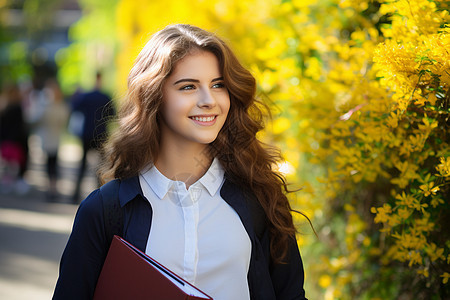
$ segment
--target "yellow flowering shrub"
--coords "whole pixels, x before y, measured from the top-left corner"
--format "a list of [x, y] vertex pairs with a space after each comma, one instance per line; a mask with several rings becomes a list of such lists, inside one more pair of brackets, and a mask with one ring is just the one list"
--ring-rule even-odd
[[[320, 56], [323, 65], [321, 72], [322, 81], [309, 85], [306, 93], [312, 98], [299, 107], [303, 116], [310, 116], [312, 162], [329, 166], [323, 180], [329, 210], [327, 222], [345, 222], [330, 230], [326, 224], [320, 226], [327, 229], [320, 238], [331, 246], [338, 246], [339, 250], [324, 252], [327, 258], [320, 274], [333, 272], [333, 279], [319, 282], [326, 291], [326, 299], [350, 299], [380, 296], [387, 298], [406, 297], [413, 299], [444, 299], [449, 292], [448, 279], [450, 248], [447, 220], [450, 216], [448, 163], [450, 155], [449, 137], [450, 71], [450, 37], [448, 1], [405, 1], [384, 1], [370, 19], [366, 17], [370, 8], [379, 6], [370, 1], [339, 1], [341, 13], [352, 14], [359, 23], [346, 39], [341, 36], [338, 43], [331, 44], [331, 49]], [[335, 268], [329, 254], [342, 263]], [[342, 286], [342, 278], [354, 277]], [[383, 23], [371, 22], [385, 19]], [[365, 226], [358, 226], [358, 219]], [[308, 75], [314, 82], [318, 79]], [[373, 213], [372, 222], [369, 212]], [[382, 225], [377, 232], [378, 224]]]
[[371, 211], [376, 214], [375, 222], [383, 224], [382, 230], [395, 239], [387, 246], [386, 262], [397, 260], [405, 263], [424, 278], [420, 279], [429, 286], [434, 285], [441, 296], [449, 290], [448, 286], [438, 289], [440, 282], [444, 283], [449, 266], [447, 258], [450, 254], [449, 236], [446, 221], [450, 215], [448, 206], [450, 177], [446, 169], [450, 154], [448, 132], [449, 128], [450, 78], [450, 28], [448, 24], [450, 18], [448, 1], [387, 1], [380, 7], [380, 12], [391, 15], [392, 25], [382, 30], [386, 40], [376, 48], [374, 56], [375, 66], [381, 85], [390, 93], [391, 101], [387, 117], [380, 116], [380, 122], [389, 129], [382, 142], [388, 147], [388, 158], [393, 165], [391, 174], [388, 178], [391, 184], [391, 196], [388, 202], [392, 204], [392, 209], [388, 212], [381, 207], [372, 207]]
[[[313, 183], [312, 191], [300, 201], [293, 196], [294, 206], [308, 210], [320, 230], [320, 243], [308, 238], [305, 258], [322, 253], [322, 264], [308, 265], [307, 271], [324, 291], [324, 299], [395, 298], [417, 299], [444, 298], [449, 292], [448, 279], [450, 244], [446, 226], [450, 213], [448, 204], [449, 192], [448, 164], [450, 153], [448, 134], [449, 124], [449, 54], [448, 1], [400, 1], [284, 1], [271, 11], [270, 27], [264, 31], [262, 48], [257, 49], [254, 69], [262, 92], [268, 95], [278, 112], [269, 135], [282, 146], [285, 153], [299, 152], [297, 156], [285, 157], [297, 170], [294, 180]], [[313, 177], [319, 173], [304, 158], [320, 167], [326, 167], [325, 173], [319, 181], [322, 185], [314, 184]]]

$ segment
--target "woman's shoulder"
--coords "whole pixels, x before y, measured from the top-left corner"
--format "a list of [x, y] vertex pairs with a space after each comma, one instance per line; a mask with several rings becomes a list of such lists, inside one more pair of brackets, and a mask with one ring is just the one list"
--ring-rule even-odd
[[87, 196], [80, 204], [77, 212], [77, 216], [81, 215], [85, 217], [91, 217], [101, 215], [103, 214], [103, 208], [102, 199], [100, 191], [100, 189], [96, 189]]

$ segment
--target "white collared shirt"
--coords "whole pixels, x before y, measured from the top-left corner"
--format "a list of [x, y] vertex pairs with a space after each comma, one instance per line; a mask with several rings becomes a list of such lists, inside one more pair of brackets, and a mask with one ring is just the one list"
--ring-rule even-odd
[[231, 206], [226, 203], [220, 195], [220, 190], [224, 181], [224, 171], [218, 160], [214, 159], [210, 167], [203, 177], [193, 184], [187, 190], [184, 182], [171, 180], [166, 177], [154, 166], [139, 176], [140, 182], [144, 195], [150, 203], [153, 211], [152, 222], [146, 249], [146, 253], [212, 297], [216, 300], [250, 299], [247, 278], [251, 253], [251, 241], [238, 215]]

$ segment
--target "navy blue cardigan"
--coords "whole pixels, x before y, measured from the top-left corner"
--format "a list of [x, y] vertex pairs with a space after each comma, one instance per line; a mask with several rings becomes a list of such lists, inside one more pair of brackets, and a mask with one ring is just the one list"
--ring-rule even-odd
[[[53, 300], [92, 299], [98, 278], [109, 248], [108, 240], [106, 236], [101, 194], [98, 189], [93, 192], [81, 203], [76, 215], [72, 231], [61, 259], [59, 276], [53, 296]], [[306, 299], [303, 287], [304, 279], [303, 265], [295, 239], [290, 240], [287, 263], [277, 264], [271, 260], [269, 248], [270, 241], [267, 228], [260, 234], [255, 234], [252, 210], [254, 205], [249, 205], [249, 201], [238, 187], [230, 181], [226, 179], [220, 191], [222, 197], [238, 214], [251, 240], [252, 248], [248, 277], [248, 281], [251, 299], [261, 300], [266, 299]], [[142, 251], [145, 251], [150, 230], [152, 215], [152, 209], [150, 203], [144, 198], [137, 176], [121, 181], [119, 189], [119, 201], [123, 211], [124, 219], [123, 237]]]

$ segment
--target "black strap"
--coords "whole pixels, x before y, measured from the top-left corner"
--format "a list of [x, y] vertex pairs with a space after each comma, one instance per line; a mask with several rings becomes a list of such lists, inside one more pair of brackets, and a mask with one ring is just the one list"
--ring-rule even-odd
[[120, 206], [119, 198], [118, 191], [119, 193], [120, 180], [113, 180], [100, 187], [100, 192], [102, 197], [103, 205], [103, 212], [105, 229], [105, 233], [108, 245], [110, 245], [112, 241], [113, 236], [117, 235], [122, 237], [123, 233], [123, 212]]

